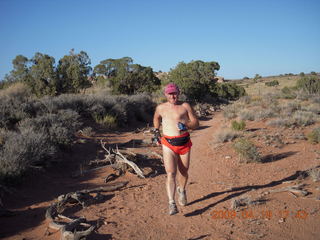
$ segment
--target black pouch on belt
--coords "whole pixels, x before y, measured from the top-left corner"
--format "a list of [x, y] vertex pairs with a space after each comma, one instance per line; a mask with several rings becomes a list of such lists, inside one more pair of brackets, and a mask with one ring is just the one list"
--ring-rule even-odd
[[186, 144], [190, 139], [190, 135], [187, 135], [187, 136], [175, 138], [164, 138], [173, 146], [182, 146]]

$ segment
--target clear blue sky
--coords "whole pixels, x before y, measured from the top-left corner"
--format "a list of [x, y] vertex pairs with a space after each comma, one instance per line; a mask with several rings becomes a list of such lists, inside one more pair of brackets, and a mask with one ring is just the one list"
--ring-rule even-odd
[[19, 53], [31, 59], [37, 51], [54, 57], [57, 62], [73, 48], [78, 52], [82, 50], [88, 53], [93, 67], [103, 60], [109, 58], [120, 58], [126, 56], [133, 58], [134, 62], [144, 66], [150, 66], [155, 71], [168, 71], [182, 61], [187, 62], [193, 60], [216, 61], [220, 64], [221, 68], [218, 74], [228, 79], [242, 78], [245, 76], [252, 77], [256, 74], [267, 76], [288, 73], [295, 73], [315, 71], [320, 73], [320, 1], [312, 0], [174, 0], [0, 0], [0, 79], [12, 70], [12, 61]]

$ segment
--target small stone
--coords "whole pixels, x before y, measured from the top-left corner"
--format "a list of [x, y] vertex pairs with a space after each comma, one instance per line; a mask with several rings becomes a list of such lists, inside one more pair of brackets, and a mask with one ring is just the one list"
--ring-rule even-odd
[[280, 218], [279, 221], [279, 223], [281, 223], [285, 222], [285, 219], [284, 218]]
[[229, 156], [225, 156], [225, 159], [231, 159], [233, 157]]

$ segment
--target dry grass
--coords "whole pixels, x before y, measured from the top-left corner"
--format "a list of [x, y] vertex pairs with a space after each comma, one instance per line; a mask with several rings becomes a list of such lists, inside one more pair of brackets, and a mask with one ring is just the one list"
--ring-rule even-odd
[[239, 132], [234, 131], [228, 128], [222, 128], [214, 133], [213, 138], [213, 143], [219, 143], [228, 142], [233, 140], [240, 136], [241, 136]]
[[307, 172], [310, 177], [311, 177], [314, 182], [320, 181], [320, 168], [313, 168], [309, 170], [307, 171], [309, 172]]
[[[268, 93], [272, 94], [276, 92], [280, 92], [283, 87], [291, 87], [295, 86], [297, 80], [301, 78], [300, 76], [277, 76], [275, 77], [264, 77], [260, 79], [255, 83], [254, 83], [252, 79], [249, 79], [244, 81], [243, 80], [241, 84], [238, 85], [245, 87], [246, 93], [250, 96], [255, 96], [255, 95], [259, 96], [263, 94], [268, 94]], [[275, 80], [279, 81], [279, 85], [271, 87], [264, 86], [266, 82], [274, 81]]]
[[239, 154], [240, 163], [241, 162], [249, 163], [256, 162], [262, 162], [262, 159], [259, 152], [258, 151], [257, 147], [249, 140], [245, 138], [239, 138], [233, 145], [234, 150]]

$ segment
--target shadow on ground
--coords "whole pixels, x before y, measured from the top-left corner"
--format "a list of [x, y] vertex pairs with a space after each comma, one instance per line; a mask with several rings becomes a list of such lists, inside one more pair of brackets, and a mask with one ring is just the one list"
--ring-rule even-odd
[[299, 152], [295, 152], [289, 151], [291, 152], [286, 152], [278, 154], [269, 154], [263, 157], [261, 160], [263, 163], [274, 162], [282, 159], [293, 155]]
[[205, 207], [196, 210], [186, 214], [183, 216], [189, 217], [203, 214], [205, 212], [218, 204], [226, 201], [239, 196], [243, 194], [252, 190], [255, 190], [264, 188], [273, 187], [281, 184], [286, 181], [291, 181], [296, 179], [302, 175], [304, 171], [296, 171], [296, 173], [283, 179], [275, 181], [273, 181], [267, 184], [261, 185], [254, 185], [241, 187], [233, 188], [230, 190], [225, 191], [221, 192], [214, 192], [207, 195], [203, 197], [193, 201], [187, 205], [191, 205], [202, 201], [207, 200], [220, 195], [228, 193], [232, 193], [231, 194], [216, 202], [210, 204]]

